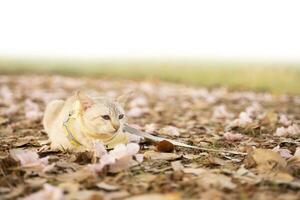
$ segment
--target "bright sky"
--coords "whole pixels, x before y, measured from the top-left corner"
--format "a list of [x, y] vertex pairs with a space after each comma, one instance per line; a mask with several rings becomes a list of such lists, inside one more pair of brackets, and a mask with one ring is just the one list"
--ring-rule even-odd
[[0, 2], [0, 56], [60, 57], [83, 58], [188, 58], [257, 59], [300, 60], [300, 1], [253, 0], [249, 1], [235, 0], [224, 0], [194, 1], [184, 0], [180, 1], [172, 0], [119, 0], [97, 1], [83, 0], [51, 0], [47, 1], [35, 0], [9, 0]]

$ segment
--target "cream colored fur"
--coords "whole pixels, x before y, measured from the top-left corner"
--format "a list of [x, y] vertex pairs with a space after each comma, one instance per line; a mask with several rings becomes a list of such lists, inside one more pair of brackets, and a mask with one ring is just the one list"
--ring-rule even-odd
[[[83, 112], [82, 118], [87, 128], [95, 133], [98, 133], [112, 135], [121, 131], [123, 131], [123, 125], [125, 122], [125, 117], [121, 118], [120, 116], [125, 114], [122, 105], [122, 97], [117, 100], [112, 99], [104, 97], [94, 98], [89, 97], [80, 93], [76, 94], [66, 100], [55, 100], [49, 103], [46, 108], [43, 121], [44, 128], [49, 137], [51, 144], [51, 149], [58, 149], [63, 150], [67, 149], [72, 150], [81, 150], [90, 149], [93, 147], [92, 143], [97, 139], [97, 135], [87, 135], [82, 132], [81, 124], [78, 118], [73, 123], [72, 127], [76, 133], [76, 139], [83, 145], [78, 148], [73, 146], [68, 139], [63, 129], [63, 122], [67, 119], [70, 112], [73, 108], [74, 103], [76, 100], [80, 100]], [[136, 137], [132, 136], [131, 135], [130, 140], [138, 140]], [[105, 115], [109, 116], [110, 120], [104, 119]]]

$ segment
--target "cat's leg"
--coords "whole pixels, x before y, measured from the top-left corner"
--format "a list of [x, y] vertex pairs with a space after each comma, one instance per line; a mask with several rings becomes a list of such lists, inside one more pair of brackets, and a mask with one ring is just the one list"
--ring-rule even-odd
[[55, 119], [57, 119], [58, 115], [62, 109], [64, 105], [65, 101], [61, 100], [55, 100], [51, 102], [47, 105], [47, 106], [45, 110], [43, 121], [43, 125], [46, 132], [49, 134], [50, 131], [53, 123], [54, 123]]
[[68, 142], [64, 133], [57, 121], [60, 113], [63, 108], [65, 101], [61, 100], [54, 100], [48, 104], [45, 110], [43, 121], [43, 125], [46, 132], [51, 142], [51, 149], [54, 150], [66, 150], [68, 147]]

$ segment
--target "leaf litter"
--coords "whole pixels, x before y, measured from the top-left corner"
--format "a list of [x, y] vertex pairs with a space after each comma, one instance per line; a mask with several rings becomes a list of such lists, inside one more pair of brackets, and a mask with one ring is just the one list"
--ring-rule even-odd
[[[0, 199], [7, 199], [143, 199], [247, 199], [300, 199], [300, 148], [299, 144], [300, 106], [299, 96], [281, 95], [273, 95], [266, 92], [238, 91], [229, 91], [225, 88], [206, 89], [155, 81], [140, 81], [87, 78], [75, 78], [63, 76], [49, 76], [25, 75], [7, 76], [1, 75], [0, 98], [0, 132], [1, 138], [0, 153]], [[114, 97], [132, 90], [135, 94], [126, 107], [129, 123], [139, 130], [202, 148], [196, 149], [175, 146], [165, 141], [155, 142], [145, 140], [140, 145], [134, 144], [121, 145], [115, 149], [108, 151], [99, 143], [95, 143], [94, 151], [77, 153], [53, 151], [49, 149], [49, 142], [41, 124], [41, 120], [45, 106], [50, 100], [66, 98], [79, 89]], [[240, 152], [234, 155], [228, 151]]]

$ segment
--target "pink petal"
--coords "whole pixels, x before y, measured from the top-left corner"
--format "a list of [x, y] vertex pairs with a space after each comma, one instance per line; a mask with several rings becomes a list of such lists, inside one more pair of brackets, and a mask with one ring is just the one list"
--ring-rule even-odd
[[243, 139], [244, 137], [244, 135], [238, 133], [226, 132], [227, 133], [223, 133], [225, 134], [223, 135], [226, 140], [231, 141], [239, 141]]

